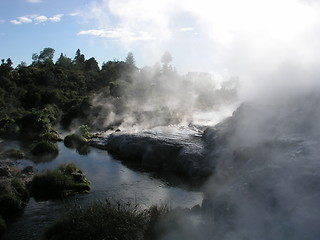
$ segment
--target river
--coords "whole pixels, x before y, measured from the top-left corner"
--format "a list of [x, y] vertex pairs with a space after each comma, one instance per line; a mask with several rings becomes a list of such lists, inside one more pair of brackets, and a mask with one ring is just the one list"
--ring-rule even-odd
[[[59, 155], [53, 160], [49, 162], [45, 162], [35, 163], [29, 160], [21, 160], [17, 163], [21, 167], [32, 165], [36, 171], [43, 171], [57, 168], [60, 164], [73, 162], [84, 171], [87, 177], [91, 182], [91, 191], [87, 194], [77, 195], [64, 200], [53, 201], [37, 202], [32, 198], [30, 200], [22, 215], [16, 219], [9, 226], [2, 239], [7, 240], [12, 240], [16, 239], [23, 240], [39, 239], [43, 233], [45, 229], [64, 213], [68, 205], [78, 204], [83, 206], [98, 201], [105, 201], [106, 199], [126, 202], [131, 201], [139, 203], [142, 209], [155, 204], [165, 204], [171, 207], [191, 207], [197, 204], [201, 204], [203, 197], [202, 192], [192, 190], [185, 186], [177, 185], [173, 185], [162, 179], [157, 178], [151, 173], [146, 172], [127, 166], [118, 160], [114, 159], [108, 152], [91, 147], [90, 146], [88, 155], [80, 155], [76, 150], [66, 148], [63, 143], [58, 143], [59, 149]], [[18, 143], [13, 143], [10, 147], [14, 147]], [[6, 145], [3, 141], [1, 144]]]

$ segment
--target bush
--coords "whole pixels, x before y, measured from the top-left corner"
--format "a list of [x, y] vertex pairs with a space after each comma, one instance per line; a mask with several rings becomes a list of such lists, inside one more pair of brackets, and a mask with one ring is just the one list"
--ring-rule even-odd
[[26, 184], [24, 182], [17, 178], [15, 178], [11, 180], [11, 184], [15, 192], [16, 196], [20, 198], [23, 201], [22, 205], [25, 205], [29, 198], [29, 192], [27, 188], [26, 189]]
[[59, 153], [59, 149], [56, 143], [51, 142], [47, 141], [43, 141], [36, 144], [31, 151], [32, 154], [36, 156], [47, 155], [57, 155]]
[[91, 134], [89, 131], [89, 127], [86, 125], [81, 125], [75, 132], [75, 133], [67, 135], [64, 140], [65, 147], [66, 146], [72, 148], [77, 148], [86, 145], [88, 141], [88, 138], [91, 138]]
[[5, 137], [14, 138], [18, 136], [19, 132], [19, 128], [14, 119], [6, 117], [0, 120], [0, 135], [4, 136]]
[[12, 149], [7, 150], [4, 152], [0, 154], [1, 159], [2, 158], [19, 159], [23, 159], [25, 158], [25, 154], [21, 151], [17, 149], [12, 148]]
[[65, 137], [64, 142], [65, 146], [71, 148], [76, 148], [80, 146], [85, 145], [87, 142], [87, 140], [82, 136], [75, 134], [70, 134]]
[[97, 203], [84, 208], [73, 208], [67, 212], [65, 216], [46, 231], [45, 235], [45, 239], [67, 239], [71, 240], [92, 239], [118, 239], [135, 240], [144, 239], [145, 230], [149, 219], [147, 211], [139, 210], [137, 205], [121, 204], [112, 204], [109, 202], [104, 203]]
[[6, 180], [1, 182], [0, 187], [0, 216], [1, 216], [5, 219], [9, 219], [16, 216], [21, 213], [22, 213], [23, 209], [26, 205], [28, 200], [29, 200], [29, 193], [24, 182], [23, 182], [19, 179], [15, 178], [10, 181]]
[[16, 216], [22, 212], [25, 205], [24, 205], [22, 200], [17, 197], [14, 193], [10, 192], [8, 193], [2, 194], [0, 197], [0, 215], [4, 217], [5, 219]]
[[4, 220], [0, 214], [0, 235], [3, 233], [6, 228], [6, 224]]
[[37, 139], [38, 139], [43, 135], [51, 131], [51, 127], [52, 129], [51, 125], [50, 120], [46, 114], [40, 111], [34, 111], [22, 117], [20, 121], [21, 127], [21, 136], [24, 138], [32, 140]]
[[60, 166], [59, 169], [52, 171], [48, 170], [47, 172], [35, 175], [31, 183], [31, 191], [34, 197], [38, 200], [44, 200], [61, 198], [78, 193], [86, 192], [90, 190], [89, 182], [86, 178], [82, 171], [74, 164], [70, 162], [70, 164]]
[[85, 138], [86, 139], [91, 138], [91, 134], [89, 130], [90, 130], [88, 126], [87, 125], [83, 125], [81, 126], [80, 126], [76, 132], [76, 134], [81, 136]]

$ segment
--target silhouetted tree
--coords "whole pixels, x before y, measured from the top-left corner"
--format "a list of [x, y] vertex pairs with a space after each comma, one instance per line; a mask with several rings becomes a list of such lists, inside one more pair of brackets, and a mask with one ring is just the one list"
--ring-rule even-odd
[[55, 50], [52, 48], [47, 47], [49, 48], [44, 48], [40, 53], [40, 54], [38, 58], [38, 62], [43, 63], [52, 63], [53, 58], [54, 56]]
[[163, 55], [161, 59], [161, 62], [165, 64], [169, 64], [172, 60], [172, 56], [171, 55], [167, 50]]
[[172, 59], [171, 55], [167, 50], [163, 55], [161, 59], [161, 61], [163, 64], [162, 68], [162, 72], [165, 73], [172, 72], [172, 68], [171, 65], [168, 64], [172, 61]]
[[80, 50], [79, 48], [76, 52], [74, 59], [74, 61], [73, 61], [76, 66], [80, 68], [82, 68], [84, 64], [85, 60], [85, 56], [83, 54], [82, 55]]
[[132, 52], [129, 52], [126, 58], [126, 63], [131, 66], [134, 67], [135, 67], [135, 60]]
[[92, 71], [99, 71], [99, 68], [98, 63], [94, 57], [93, 57], [89, 59], [84, 62], [85, 70]]
[[72, 65], [72, 60], [61, 53], [61, 54], [59, 58], [56, 63], [57, 66], [65, 68], [70, 68]]

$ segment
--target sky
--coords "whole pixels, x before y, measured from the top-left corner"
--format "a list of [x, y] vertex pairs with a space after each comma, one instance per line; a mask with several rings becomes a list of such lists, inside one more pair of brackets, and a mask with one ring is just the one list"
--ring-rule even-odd
[[298, 65], [306, 71], [310, 68], [314, 69], [320, 59], [319, 48], [320, 24], [320, 5], [317, 0], [171, 0], [62, 0], [0, 0], [0, 59], [11, 58], [15, 65], [23, 61], [30, 65], [32, 53], [39, 53], [44, 47], [50, 47], [56, 50], [56, 59], [62, 53], [73, 59], [78, 47], [86, 58], [95, 57], [100, 65], [104, 62], [115, 59], [124, 60], [129, 52], [133, 52], [138, 67], [150, 66], [160, 61], [163, 53], [169, 50], [173, 59], [172, 64], [180, 73], [195, 72], [206, 72], [235, 75], [245, 78], [253, 79], [260, 75], [266, 76], [288, 65]]

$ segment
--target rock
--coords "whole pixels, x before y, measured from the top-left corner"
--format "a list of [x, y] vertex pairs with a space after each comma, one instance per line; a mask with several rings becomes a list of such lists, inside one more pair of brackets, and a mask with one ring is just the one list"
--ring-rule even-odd
[[137, 133], [119, 132], [108, 135], [108, 136], [91, 140], [90, 144], [95, 147], [107, 150], [112, 154], [126, 161], [133, 161], [140, 164], [143, 168], [154, 171], [168, 171], [192, 179], [200, 179], [206, 177], [211, 174], [212, 170], [207, 161], [204, 157], [206, 149], [202, 140], [200, 132], [192, 128], [184, 127], [158, 127], [150, 130]]

